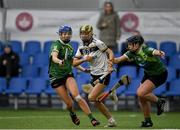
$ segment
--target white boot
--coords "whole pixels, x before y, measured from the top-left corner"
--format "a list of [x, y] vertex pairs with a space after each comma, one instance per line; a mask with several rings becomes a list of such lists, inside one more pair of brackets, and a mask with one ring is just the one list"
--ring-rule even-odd
[[116, 120], [115, 122], [114, 118], [111, 117], [108, 121], [107, 125], [104, 127], [116, 127], [117, 125]]
[[109, 98], [113, 101], [115, 102], [113, 103], [117, 103], [118, 102], [118, 98], [116, 94], [116, 90], [114, 90], [114, 92], [113, 90], [109, 96]]

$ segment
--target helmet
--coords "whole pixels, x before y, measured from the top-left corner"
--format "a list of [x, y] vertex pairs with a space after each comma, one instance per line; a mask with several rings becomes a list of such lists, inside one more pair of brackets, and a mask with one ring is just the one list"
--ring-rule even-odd
[[[58, 32], [57, 32], [60, 36], [60, 39], [65, 43], [69, 43], [72, 36], [72, 28], [70, 26], [66, 25], [61, 25], [59, 28]], [[67, 31], [69, 35], [67, 36], [68, 35], [64, 36], [60, 34], [64, 33], [67, 33]]]
[[90, 25], [85, 24], [87, 25], [82, 25], [80, 28], [80, 37], [83, 42], [88, 42], [92, 39], [93, 31], [93, 27]]
[[133, 35], [135, 36], [132, 36], [126, 39], [127, 43], [130, 43], [135, 44], [139, 43], [139, 45], [143, 44], [144, 40], [142, 37], [143, 36], [137, 35]]
[[59, 28], [58, 32], [56, 33], [60, 34], [64, 32], [68, 32], [72, 33], [72, 28], [70, 26], [66, 25], [61, 25]]
[[87, 33], [85, 34], [93, 33], [93, 27], [90, 25], [82, 25], [80, 28], [80, 34], [83, 32]]

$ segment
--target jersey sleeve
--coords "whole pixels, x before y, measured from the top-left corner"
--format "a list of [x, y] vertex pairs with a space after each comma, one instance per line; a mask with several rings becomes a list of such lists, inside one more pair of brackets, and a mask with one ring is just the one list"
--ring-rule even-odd
[[145, 49], [145, 53], [148, 55], [153, 55], [153, 52], [155, 49], [151, 47], [146, 47]]
[[81, 57], [82, 55], [80, 49], [82, 48], [79, 47], [75, 55], [75, 57]]
[[54, 42], [51, 47], [51, 53], [54, 52], [58, 52], [59, 53], [60, 48], [60, 44], [59, 46], [57, 42]]
[[128, 52], [124, 53], [124, 56], [128, 58], [129, 59], [133, 59], [133, 55], [130, 51], [126, 51]]
[[103, 52], [107, 50], [108, 49], [107, 45], [103, 42], [102, 41], [98, 41], [96, 44], [96, 45], [99, 49], [99, 50]]

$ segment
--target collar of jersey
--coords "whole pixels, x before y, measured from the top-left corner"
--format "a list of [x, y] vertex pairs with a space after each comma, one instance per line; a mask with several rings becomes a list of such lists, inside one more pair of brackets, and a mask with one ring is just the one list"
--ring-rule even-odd
[[64, 43], [59, 37], [59, 41], [64, 45], [66, 45], [66, 43]]

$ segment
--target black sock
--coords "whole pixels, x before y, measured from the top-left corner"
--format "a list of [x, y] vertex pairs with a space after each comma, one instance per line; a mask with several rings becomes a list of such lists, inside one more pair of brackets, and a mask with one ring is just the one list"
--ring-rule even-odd
[[161, 98], [158, 98], [157, 104], [161, 103]]
[[153, 122], [151, 120], [151, 117], [147, 117], [146, 116], [145, 121], [149, 122]]
[[88, 116], [90, 120], [94, 119], [93, 115], [91, 114], [92, 113], [88, 114]]

